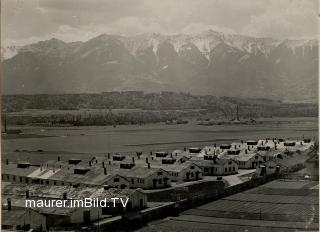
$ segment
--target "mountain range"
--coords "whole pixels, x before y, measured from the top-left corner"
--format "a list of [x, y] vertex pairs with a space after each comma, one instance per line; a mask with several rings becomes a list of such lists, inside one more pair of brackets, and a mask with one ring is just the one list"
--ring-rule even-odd
[[284, 40], [269, 38], [257, 38], [243, 35], [227, 34], [210, 30], [196, 35], [179, 34], [175, 35], [145, 34], [130, 37], [103, 34], [84, 42], [66, 42], [56, 39], [47, 40], [24, 46], [2, 48], [3, 69], [2, 90], [4, 94], [29, 94], [92, 93], [109, 91], [142, 90], [146, 92], [171, 91], [178, 92], [188, 92], [193, 94], [255, 98], [267, 98], [288, 101], [304, 101], [317, 100], [318, 88], [318, 40]]

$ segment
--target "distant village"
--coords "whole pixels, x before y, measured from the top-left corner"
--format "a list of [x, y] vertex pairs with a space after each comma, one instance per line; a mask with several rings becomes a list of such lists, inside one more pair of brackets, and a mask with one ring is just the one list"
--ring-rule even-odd
[[[258, 140], [241, 141], [228, 144], [214, 144], [210, 146], [185, 148], [181, 150], [137, 152], [131, 154], [107, 153], [102, 156], [92, 156], [85, 159], [73, 158], [67, 158], [62, 154], [58, 156], [56, 160], [50, 160], [41, 164], [24, 161], [17, 162], [6, 158], [2, 164], [2, 229], [47, 231], [56, 228], [76, 228], [85, 226], [98, 228], [131, 213], [150, 214], [170, 202], [177, 202], [190, 194], [199, 198], [204, 194], [217, 196], [227, 188], [241, 184], [248, 179], [258, 179], [267, 176], [281, 175], [306, 166], [308, 171], [305, 175], [306, 178], [318, 180], [318, 156], [315, 151], [316, 143], [307, 137], [300, 140], [289, 140], [282, 138], [268, 138]], [[115, 207], [87, 208], [83, 207], [71, 208], [37, 207], [26, 208], [25, 199], [77, 199], [92, 198], [103, 199], [112, 197], [128, 197], [128, 204], [124, 209], [118, 201]], [[162, 202], [159, 207], [155, 202]]]

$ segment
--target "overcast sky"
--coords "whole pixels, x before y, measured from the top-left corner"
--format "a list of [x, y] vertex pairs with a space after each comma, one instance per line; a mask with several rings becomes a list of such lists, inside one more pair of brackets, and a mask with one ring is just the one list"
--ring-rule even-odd
[[317, 0], [1, 0], [2, 7], [1, 22], [1, 32], [2, 42], [6, 44], [18, 43], [23, 44], [55, 37], [67, 41], [87, 40], [95, 36], [103, 33], [129, 35], [134, 35], [144, 33], [163, 33], [167, 34], [184, 33], [197, 33], [209, 29], [249, 35], [258, 37], [299, 38], [303, 37], [308, 38], [317, 36]]

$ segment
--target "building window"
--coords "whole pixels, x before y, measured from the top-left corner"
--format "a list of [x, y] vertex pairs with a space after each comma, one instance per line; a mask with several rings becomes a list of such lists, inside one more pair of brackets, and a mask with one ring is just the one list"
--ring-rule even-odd
[[194, 166], [191, 166], [190, 169], [194, 169]]
[[119, 182], [120, 181], [119, 178], [114, 178], [114, 182]]
[[19, 181], [22, 182], [22, 177], [21, 178], [20, 176]]
[[43, 184], [43, 180], [41, 180], [41, 184]]
[[13, 181], [16, 181], [16, 177], [14, 175], [13, 177]]
[[162, 179], [159, 179], [158, 181], [161, 186], [162, 183]]
[[64, 182], [62, 182], [61, 185], [64, 186]]
[[132, 177], [131, 182], [133, 185], [134, 183], [134, 179]]
[[225, 168], [225, 172], [227, 172], [227, 168]]
[[164, 175], [163, 174], [162, 172], [158, 172], [159, 177], [160, 175]]
[[46, 181], [46, 185], [49, 185], [49, 181]]
[[235, 171], [235, 167], [233, 167], [233, 171]]
[[56, 185], [56, 181], [55, 180], [53, 184]]
[[7, 176], [7, 180], [9, 180], [10, 179], [8, 175]]
[[29, 183], [29, 178], [26, 178], [26, 183]]

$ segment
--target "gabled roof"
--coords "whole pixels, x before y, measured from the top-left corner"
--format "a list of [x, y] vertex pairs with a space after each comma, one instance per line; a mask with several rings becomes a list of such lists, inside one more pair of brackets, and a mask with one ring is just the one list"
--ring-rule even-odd
[[132, 167], [134, 168], [127, 170], [129, 169], [119, 169], [119, 174], [126, 177], [143, 178], [145, 178], [152, 175], [156, 172], [162, 171], [167, 173], [168, 172], [161, 168], [157, 168], [139, 167]]
[[87, 173], [83, 174], [74, 174], [74, 170], [61, 170], [57, 172], [52, 176], [51, 175], [50, 179], [55, 180], [63, 181], [71, 183], [81, 183], [91, 185], [101, 185], [112, 178], [116, 175], [122, 177], [121, 175], [114, 173], [116, 172], [111, 172], [107, 170], [107, 175], [104, 174], [104, 172], [103, 168], [97, 167], [90, 167], [89, 171]]
[[190, 162], [186, 162], [181, 164], [163, 165], [162, 168], [166, 171], [175, 172], [179, 172], [185, 169], [187, 169], [191, 167], [191, 166], [195, 166], [199, 168], [201, 168], [195, 163]]
[[2, 164], [1, 169], [2, 174], [6, 174], [20, 176], [27, 176], [36, 170], [40, 168], [35, 166], [31, 166], [24, 168], [19, 168], [18, 169], [17, 164], [9, 163], [8, 165], [4, 164]]
[[255, 157], [256, 156], [261, 156], [255, 153], [249, 153], [249, 154], [233, 155], [227, 155], [223, 157], [227, 159], [232, 159], [238, 161], [247, 161]]

